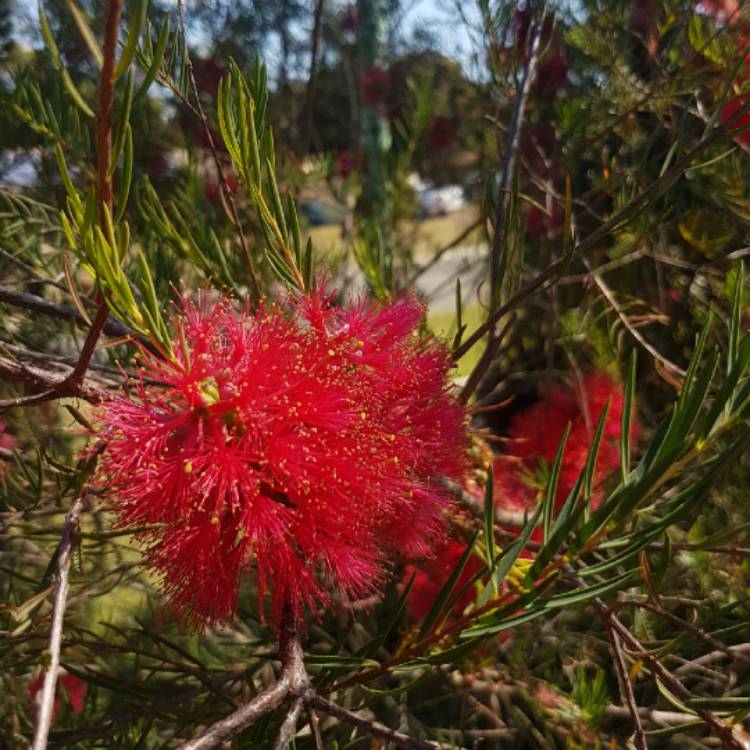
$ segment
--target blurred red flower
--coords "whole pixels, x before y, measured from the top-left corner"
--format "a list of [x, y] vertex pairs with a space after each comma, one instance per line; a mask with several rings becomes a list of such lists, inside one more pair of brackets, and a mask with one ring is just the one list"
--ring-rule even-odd
[[436, 150], [440, 150], [448, 148], [454, 143], [454, 123], [452, 118], [441, 116], [436, 116], [431, 120], [429, 131], [429, 142], [432, 149]]
[[[727, 101], [722, 110], [721, 117], [722, 122], [726, 122], [742, 108], [750, 103], [750, 94], [744, 94], [732, 98]], [[750, 111], [748, 111], [738, 117], [732, 124], [732, 128], [738, 130], [745, 129], [733, 137], [735, 140], [747, 146], [750, 146]]]
[[353, 161], [351, 151], [347, 149], [339, 153], [336, 158], [336, 174], [340, 177], [344, 179], [351, 175]]
[[[79, 713], [83, 710], [88, 686], [86, 682], [74, 675], [66, 673], [59, 675], [57, 686], [59, 690], [61, 686], [67, 698], [67, 701], [73, 713]], [[29, 684], [29, 694], [32, 701], [36, 700], [38, 694], [42, 689], [44, 681], [44, 672], [40, 672]], [[60, 701], [57, 695], [54, 697], [52, 716], [53, 720], [56, 718], [60, 707]]]
[[[204, 181], [204, 194], [209, 203], [213, 205], [219, 205], [221, 202], [221, 186], [217, 181], [211, 179]], [[232, 193], [236, 192], [238, 181], [236, 175], [231, 173], [225, 176], [225, 179], [228, 190]]]
[[[17, 441], [15, 437], [7, 432], [6, 431], [6, 423], [2, 420], [0, 420], [0, 449], [11, 450], [15, 448]], [[4, 473], [4, 464], [2, 460], [0, 460], [0, 478]]]
[[[466, 550], [466, 544], [450, 538], [437, 547], [430, 558], [419, 565], [407, 568], [404, 577], [407, 582], [414, 573], [414, 581], [408, 602], [408, 614], [416, 621], [423, 619], [431, 609], [445, 584]], [[454, 595], [462, 591], [484, 565], [477, 555], [471, 554], [453, 589]], [[461, 612], [474, 600], [475, 592], [474, 587], [468, 587], [455, 603], [453, 612], [457, 614]]]
[[443, 345], [418, 335], [424, 308], [409, 297], [388, 305], [359, 302], [339, 309], [322, 293], [290, 301], [287, 311], [272, 305], [255, 313], [234, 311], [228, 300], [204, 293], [197, 303], [185, 302], [175, 321], [177, 346], [174, 361], [161, 360], [143, 351], [143, 373], [165, 386], [137, 385], [136, 395], [109, 400], [100, 410], [105, 446], [98, 481], [108, 489], [122, 524], [161, 524], [159, 528], [140, 535], [174, 605], [199, 625], [225, 620], [234, 613], [241, 574], [254, 564], [260, 597], [271, 588], [272, 616], [277, 623], [288, 604], [299, 617], [306, 606], [330, 602], [327, 587], [334, 584], [346, 596], [358, 597], [372, 593], [381, 581], [388, 556], [413, 557], [427, 554], [443, 530], [442, 514], [450, 502], [437, 476], [459, 477], [465, 454], [465, 412], [447, 382], [452, 360]]
[[361, 92], [363, 101], [368, 104], [374, 106], [382, 104], [388, 96], [390, 79], [388, 71], [378, 67], [374, 67], [364, 71], [361, 81]]

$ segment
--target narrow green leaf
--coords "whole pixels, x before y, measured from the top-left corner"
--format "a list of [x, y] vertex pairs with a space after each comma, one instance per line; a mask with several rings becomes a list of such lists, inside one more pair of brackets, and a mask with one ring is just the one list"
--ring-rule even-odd
[[305, 250], [302, 267], [302, 275], [305, 285], [305, 289], [309, 291], [312, 287], [313, 277], [313, 247], [312, 238], [308, 237]]
[[452, 343], [452, 349], [456, 349], [460, 344], [466, 327], [463, 323], [462, 316], [462, 294], [460, 277], [456, 276], [455, 299], [456, 321], [456, 333]]
[[124, 158], [119, 180], [115, 202], [117, 213], [115, 221], [119, 223], [123, 216], [126, 209], [132, 181], [133, 167], [133, 143], [132, 130], [129, 122], [125, 128]]
[[286, 220], [275, 174], [270, 160], [266, 159], [266, 167], [272, 204], [273, 214], [280, 231], [283, 240], [288, 246], [288, 232]]
[[492, 571], [491, 583], [484, 590], [478, 601], [478, 606], [482, 607], [488, 603], [493, 592], [498, 590], [500, 585], [509, 572], [528, 542], [538, 522], [543, 509], [543, 504], [539, 504], [534, 513], [527, 521], [519, 536], [495, 562], [496, 567]]
[[737, 267], [734, 286], [732, 304], [732, 310], [730, 322], [728, 354], [727, 359], [727, 373], [731, 373], [737, 360], [739, 353], [739, 346], [741, 327], [741, 320], [743, 301], [744, 277], [744, 264], [741, 260]]
[[94, 113], [85, 101], [73, 82], [66, 68], [62, 68], [61, 73], [64, 85], [74, 102], [82, 112], [86, 116], [91, 119], [95, 118]]
[[133, 99], [134, 81], [133, 71], [131, 70], [128, 74], [126, 90], [121, 109], [117, 116], [117, 123], [115, 128], [110, 169], [109, 172], [110, 176], [114, 174], [125, 143], [126, 131], [129, 124], [132, 103]]
[[295, 202], [292, 194], [287, 194], [287, 205], [293, 245], [294, 255], [298, 268], [301, 268], [302, 262], [302, 249], [300, 235], [300, 227]]
[[103, 64], [103, 54], [84, 12], [71, 0], [66, 0], [66, 4], [83, 39], [100, 69]]
[[454, 588], [468, 561], [474, 549], [474, 545], [477, 536], [476, 533], [467, 546], [464, 552], [439, 593], [433, 606], [425, 617], [419, 632], [418, 640], [422, 639], [430, 632], [442, 613], [447, 600]]
[[635, 349], [631, 353], [627, 374], [624, 385], [624, 400], [621, 421], [620, 448], [620, 457], [621, 479], [624, 483], [630, 471], [631, 453], [631, 427], [634, 404], [637, 357], [637, 353]]
[[568, 422], [559, 445], [551, 468], [546, 490], [543, 513], [543, 539], [546, 544], [551, 533], [551, 527], [562, 461], [565, 449], [571, 428], [571, 423]]
[[611, 403], [611, 398], [609, 398], [601, 412], [589, 452], [584, 472], [584, 498], [587, 509], [589, 506], [593, 484], [594, 475], [605, 424]]
[[148, 0], [136, 0], [134, 12], [131, 17], [127, 40], [114, 74], [115, 80], [119, 79], [129, 67], [135, 54], [141, 32], [145, 25], [147, 16]]
[[169, 19], [167, 18], [160, 30], [150, 63], [149, 67], [145, 70], [144, 78], [133, 100], [134, 107], [146, 94], [151, 85], [158, 75], [163, 64], [165, 51], [169, 40], [170, 28]]
[[392, 697], [400, 695], [411, 690], [423, 682], [432, 673], [432, 669], [426, 669], [415, 678], [397, 688], [385, 689], [381, 689], [371, 688], [363, 684], [359, 686], [367, 694], [377, 697]]
[[[487, 566], [490, 571], [494, 568], [495, 550], [494, 523], [494, 496], [493, 492], [494, 486], [493, 468], [490, 465], [487, 476], [487, 482], [485, 487], [484, 506], [484, 529], [486, 553]], [[492, 585], [496, 593], [497, 591], [496, 584], [493, 578]]]

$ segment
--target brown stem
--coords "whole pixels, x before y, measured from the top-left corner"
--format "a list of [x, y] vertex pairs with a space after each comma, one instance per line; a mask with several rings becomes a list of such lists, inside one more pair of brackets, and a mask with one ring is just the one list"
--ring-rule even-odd
[[0, 356], [0, 379], [15, 380], [26, 383], [41, 391], [32, 395], [4, 400], [0, 400], [0, 409], [21, 406], [27, 406], [58, 398], [62, 395], [81, 398], [92, 403], [100, 401], [107, 394], [104, 389], [92, 387], [84, 381], [75, 389], [67, 389], [65, 385], [68, 378], [51, 371], [7, 357]]
[[261, 693], [248, 703], [224, 719], [214, 724], [199, 736], [180, 746], [179, 750], [207, 750], [216, 746], [232, 736], [250, 726], [262, 716], [277, 708], [289, 696], [289, 683], [283, 674], [276, 684]]
[[311, 705], [305, 705], [306, 713], [314, 744], [315, 750], [325, 750], [325, 748], [321, 732], [319, 718], [316, 711]]
[[[105, 210], [112, 214], [113, 200], [111, 166], [112, 150], [112, 118], [115, 83], [115, 66], [122, 5], [122, 0], [108, 0], [106, 10], [104, 36], [102, 47], [103, 60], [99, 92], [99, 103], [97, 119], [97, 197], [100, 208], [100, 222], [106, 234]], [[79, 395], [90, 363], [108, 318], [109, 308], [100, 293], [97, 300], [99, 307], [85, 339], [77, 362], [70, 374], [53, 389], [31, 396], [0, 403], [0, 407], [9, 405], [20, 406], [29, 406], [58, 398]]]
[[[201, 735], [180, 746], [179, 750], [208, 750], [250, 726], [262, 716], [277, 708], [291, 695], [298, 699], [303, 692], [309, 688], [309, 680], [304, 665], [302, 648], [299, 640], [296, 617], [289, 606], [283, 614], [280, 630], [280, 657], [282, 665], [281, 673], [276, 684], [261, 693], [248, 703], [225, 718], [207, 728]], [[296, 702], [291, 708], [294, 713]], [[294, 721], [295, 727], [297, 719], [295, 715]]]
[[303, 698], [296, 698], [293, 702], [285, 719], [281, 726], [276, 740], [273, 746], [273, 750], [285, 750], [294, 737], [297, 731], [297, 724], [303, 708]]
[[309, 74], [301, 117], [301, 128], [297, 152], [301, 157], [309, 151], [312, 126], [314, 97], [316, 81], [318, 53], [322, 27], [322, 19], [324, 0], [317, 0], [315, 8], [314, 23], [312, 34], [312, 39]]
[[[520, 145], [526, 107], [532, 83], [535, 77], [539, 56], [541, 29], [543, 18], [541, 12], [529, 30], [528, 52], [522, 75], [521, 82], [510, 127], [507, 134], [495, 208], [493, 243], [489, 257], [490, 293], [490, 309], [489, 318], [500, 303], [502, 282], [501, 273], [501, 261], [505, 252], [506, 226], [513, 177]], [[469, 399], [484, 377], [487, 372], [500, 344], [500, 339], [495, 330], [498, 319], [489, 327], [487, 341], [483, 352], [469, 376], [461, 395], [464, 402]]]
[[[74, 320], [83, 323], [83, 317], [73, 306], [51, 302], [39, 296], [25, 292], [20, 292], [0, 284], [0, 302], [10, 305], [64, 320]], [[117, 337], [124, 336], [136, 337], [137, 333], [117, 319], [108, 319], [104, 326], [103, 332], [108, 335]], [[142, 339], [142, 343], [146, 343], [146, 339]]]
[[634, 743], [637, 750], [648, 750], [646, 738], [626, 663], [619, 636], [615, 630], [609, 618], [603, 617], [610, 641], [612, 654], [619, 682], [622, 697], [629, 711], [633, 726], [634, 734]]

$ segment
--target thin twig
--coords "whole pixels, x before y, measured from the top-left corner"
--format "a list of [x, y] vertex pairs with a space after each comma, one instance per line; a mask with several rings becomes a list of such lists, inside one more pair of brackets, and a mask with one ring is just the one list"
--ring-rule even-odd
[[460, 392], [459, 400], [466, 405], [480, 383], [483, 376], [487, 371], [494, 357], [510, 329], [515, 322], [516, 316], [511, 313], [502, 330], [499, 334], [494, 334], [488, 339], [487, 344], [476, 366], [473, 368]]
[[[489, 258], [490, 308], [488, 315], [488, 321], [499, 306], [501, 295], [501, 261], [505, 251], [506, 235], [506, 225], [511, 194], [511, 186], [515, 170], [528, 97], [535, 77], [539, 55], [543, 11], [535, 20], [529, 31], [528, 50], [512, 120], [506, 137], [505, 150], [501, 167], [495, 211], [493, 240]], [[469, 376], [462, 395], [467, 400], [482, 380], [489, 368], [499, 345], [495, 329], [499, 317], [489, 327], [487, 341], [483, 352]]]
[[[68, 378], [63, 375], [12, 359], [0, 355], [0, 375], [1, 379], [15, 380], [27, 383], [37, 389], [42, 389], [40, 393], [32, 397], [26, 396], [15, 398], [0, 400], [0, 409], [28, 405], [37, 399], [37, 403], [59, 397], [62, 393], [62, 388]], [[85, 379], [77, 388], [66, 391], [65, 396], [81, 398], [91, 403], [96, 403], [106, 396], [106, 390], [89, 385]]]
[[59, 668], [64, 616], [69, 588], [69, 574], [71, 562], [71, 549], [83, 502], [83, 494], [75, 499], [66, 517], [63, 533], [57, 551], [57, 562], [54, 586], [54, 600], [51, 627], [48, 645], [49, 667], [45, 675], [41, 695], [41, 701], [31, 750], [45, 750], [54, 708], [57, 678]]
[[309, 687], [309, 679], [304, 665], [303, 654], [299, 640], [296, 619], [294, 613], [288, 607], [282, 619], [280, 631], [280, 656], [282, 664], [281, 673], [275, 685], [261, 693], [248, 703], [225, 718], [212, 725], [199, 736], [180, 746], [179, 750], [206, 750], [215, 747], [227, 739], [250, 726], [262, 716], [278, 707], [291, 695], [298, 697]]
[[[737, 126], [740, 119], [750, 111], [750, 101], [748, 101], [721, 124], [716, 127], [711, 134], [703, 138], [683, 157], [675, 162], [670, 169], [640, 192], [629, 204], [575, 245], [572, 255], [578, 254], [582, 257], [615, 229], [635, 215], [641, 208], [664, 191], [688, 170], [696, 157], [710, 147], [729, 135]], [[504, 315], [566, 268], [571, 258], [559, 258], [542, 272], [504, 305], [498, 308], [465, 339], [453, 352], [453, 360], [457, 361], [490, 331]]]
[[273, 750], [285, 750], [294, 737], [297, 731], [297, 724], [303, 708], [303, 698], [297, 698], [293, 703], [284, 721], [281, 726], [276, 740], [273, 746]]
[[687, 632], [706, 643], [716, 650], [722, 651], [731, 659], [750, 664], [750, 658], [740, 652], [733, 653], [728, 646], [712, 636], [707, 632], [693, 624], [662, 608], [645, 602], [631, 601], [632, 605], [653, 613], [671, 622], [679, 628]]
[[630, 321], [620, 306], [613, 291], [606, 283], [598, 271], [592, 270], [586, 258], [581, 258], [589, 271], [589, 275], [593, 280], [621, 321], [628, 331], [633, 337], [650, 355], [656, 359], [667, 368], [681, 377], [686, 375], [685, 371], [662, 354], [651, 344], [645, 338], [635, 326]]
[[261, 693], [248, 703], [227, 717], [214, 724], [198, 737], [180, 746], [179, 750], [208, 750], [220, 744], [225, 740], [253, 724], [257, 719], [278, 707], [289, 696], [289, 680], [283, 675], [274, 685]]
[[439, 746], [435, 743], [419, 740], [387, 727], [379, 722], [369, 720], [355, 713], [343, 708], [315, 693], [307, 693], [306, 699], [311, 705], [336, 718], [360, 729], [368, 735], [386, 740], [397, 746], [411, 750], [439, 750]]
[[[645, 649], [634, 635], [619, 620], [611, 609], [599, 598], [595, 598], [592, 602], [601, 615], [609, 619], [625, 647], [639, 657], [650, 671], [659, 679], [666, 688], [680, 700], [690, 699], [692, 695], [679, 680]], [[696, 713], [713, 731], [724, 743], [725, 747], [735, 750], [746, 750], [731, 727], [726, 724], [712, 712], [696, 708]]]
[[[461, 502], [463, 506], [479, 519], [484, 519], [484, 514], [483, 503], [479, 500], [467, 492], [459, 485], [444, 477], [441, 482], [445, 488], [449, 490], [453, 497]], [[495, 523], [506, 529], [521, 529], [525, 527], [528, 521], [529, 513], [509, 511], [495, 505], [493, 511]], [[538, 525], [541, 526], [541, 519]]]
[[612, 654], [620, 686], [621, 695], [630, 713], [634, 733], [633, 737], [636, 750], [648, 750], [645, 734], [627, 667], [619, 636], [609, 618], [603, 617], [610, 641]]
[[[0, 302], [16, 307], [33, 311], [52, 317], [64, 320], [74, 320], [78, 322], [84, 322], [83, 318], [76, 308], [67, 305], [51, 302], [39, 296], [24, 292], [19, 292], [0, 284]], [[118, 320], [109, 317], [104, 326], [103, 331], [106, 335], [115, 337], [126, 336], [137, 337], [136, 332]]]
[[222, 193], [231, 213], [231, 219], [237, 233], [243, 253], [247, 273], [256, 302], [261, 299], [261, 291], [259, 281], [255, 271], [249, 246], [242, 226], [233, 192], [229, 188], [223, 171], [210, 126], [204, 111], [194, 73], [192, 61], [188, 50], [185, 20], [184, 0], [178, 0], [178, 14], [181, 34], [183, 39], [185, 61], [187, 66], [191, 89], [196, 103], [195, 108], [203, 128], [214, 164]]
[[[96, 195], [100, 209], [100, 222], [105, 232], [107, 224], [106, 212], [112, 215], [113, 199], [111, 160], [112, 156], [112, 128], [115, 80], [115, 66], [122, 4], [122, 0], [108, 0], [106, 10], [104, 36], [102, 47], [103, 60], [99, 91], [99, 102], [97, 118], [97, 172]], [[0, 408], [7, 406], [29, 406], [64, 397], [80, 395], [87, 370], [107, 321], [109, 309], [101, 292], [97, 300], [99, 307], [87, 334], [76, 364], [66, 378], [52, 389], [36, 394], [0, 403]]]
[[320, 727], [320, 722], [317, 713], [313, 707], [306, 705], [305, 707], [309, 725], [314, 743], [315, 750], [325, 750], [324, 744]]

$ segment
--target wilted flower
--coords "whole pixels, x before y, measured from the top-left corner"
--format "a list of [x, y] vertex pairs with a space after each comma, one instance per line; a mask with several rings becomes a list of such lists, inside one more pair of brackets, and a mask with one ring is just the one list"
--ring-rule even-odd
[[385, 305], [360, 303], [337, 309], [321, 293], [292, 302], [288, 311], [272, 305], [253, 313], [237, 313], [227, 300], [203, 295], [197, 304], [185, 302], [175, 322], [178, 345], [173, 363], [144, 353], [144, 374], [164, 386], [138, 384], [136, 396], [109, 400], [101, 409], [105, 445], [99, 480], [109, 487], [122, 524], [161, 524], [140, 534], [174, 604], [200, 625], [225, 620], [235, 611], [240, 576], [251, 565], [255, 567], [259, 594], [272, 590], [272, 616], [277, 623], [287, 605], [299, 616], [304, 607], [330, 601], [326, 588], [332, 585], [351, 598], [369, 594], [380, 584], [388, 555], [424, 555], [442, 532], [442, 514], [449, 502], [440, 482], [441, 476], [456, 477], [462, 470], [465, 445], [465, 412], [448, 386], [449, 356], [444, 346], [416, 334], [424, 311], [412, 298]]

